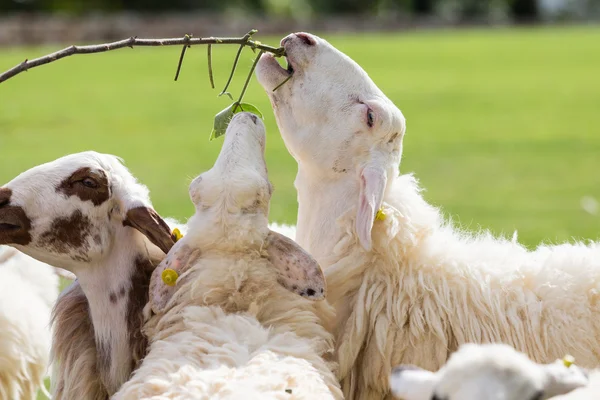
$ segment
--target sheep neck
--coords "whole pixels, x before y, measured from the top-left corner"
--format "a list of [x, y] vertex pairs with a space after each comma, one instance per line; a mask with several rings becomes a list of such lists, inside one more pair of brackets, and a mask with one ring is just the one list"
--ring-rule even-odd
[[[89, 304], [97, 349], [98, 368], [103, 382], [110, 394], [116, 392], [122, 383], [128, 379], [136, 361], [134, 356], [136, 344], [132, 342], [132, 337], [139, 337], [141, 333], [132, 331], [132, 321], [141, 320], [141, 309], [132, 303], [132, 293], [135, 297], [135, 287], [141, 283], [148, 284], [149, 277], [144, 270], [146, 265], [151, 264], [148, 256], [141, 256], [148, 253], [139, 237], [140, 233], [129, 228], [120, 228], [117, 232], [112, 250], [107, 257], [100, 262], [75, 271]], [[145, 304], [147, 299], [136, 299]], [[132, 308], [136, 308], [133, 312], [140, 315], [132, 315]], [[137, 282], [141, 280], [147, 282]]]
[[325, 179], [317, 174], [311, 173], [299, 166], [298, 174], [295, 181], [295, 186], [297, 190], [299, 203], [296, 240], [302, 247], [312, 254], [324, 268], [328, 264], [324, 261], [331, 256], [332, 249], [339, 241], [344, 233], [336, 222], [339, 217], [350, 209], [356, 207], [359, 197], [360, 188], [358, 180], [354, 180], [349, 175], [341, 179]]

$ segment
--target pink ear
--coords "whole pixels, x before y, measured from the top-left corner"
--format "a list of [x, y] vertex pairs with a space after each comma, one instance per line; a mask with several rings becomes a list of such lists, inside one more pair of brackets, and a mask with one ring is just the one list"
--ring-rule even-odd
[[325, 299], [326, 293], [326, 282], [323, 272], [318, 263], [313, 257], [295, 242], [287, 237], [271, 230], [266, 241], [266, 249], [268, 253], [268, 259], [278, 272], [278, 283], [286, 289], [303, 297], [316, 301]]
[[356, 219], [356, 231], [360, 242], [364, 249], [370, 251], [372, 246], [371, 232], [376, 213], [381, 206], [386, 185], [387, 179], [386, 171], [381, 167], [371, 165], [364, 168], [361, 174], [360, 191], [358, 209]]

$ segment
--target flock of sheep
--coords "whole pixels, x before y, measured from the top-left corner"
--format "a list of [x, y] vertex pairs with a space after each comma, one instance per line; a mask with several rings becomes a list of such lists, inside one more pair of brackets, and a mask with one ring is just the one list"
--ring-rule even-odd
[[[281, 40], [290, 66], [284, 70], [270, 54], [263, 55], [256, 68], [257, 78], [268, 94], [286, 147], [297, 162], [298, 220], [296, 227], [268, 225], [268, 212], [272, 190], [265, 162], [265, 128], [260, 118], [244, 112], [233, 117], [214, 167], [195, 178], [188, 189], [196, 212], [185, 225], [160, 216], [152, 207], [147, 188], [136, 180], [117, 157], [91, 152], [70, 155], [28, 170], [0, 188], [0, 245], [0, 271], [0, 399], [34, 399], [51, 362], [53, 399], [289, 399], [520, 400], [600, 398], [600, 372], [591, 369], [600, 364], [600, 243], [572, 243], [527, 250], [516, 241], [458, 231], [424, 200], [414, 177], [398, 174], [406, 125], [403, 115], [356, 63], [318, 36], [298, 32]], [[58, 297], [58, 274], [73, 273], [77, 279]], [[293, 78], [276, 91], [272, 90], [293, 72]]]

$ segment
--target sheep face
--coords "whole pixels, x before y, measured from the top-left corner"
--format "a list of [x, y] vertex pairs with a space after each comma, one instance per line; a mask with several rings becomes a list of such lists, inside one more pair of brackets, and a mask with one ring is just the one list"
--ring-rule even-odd
[[[266, 141], [264, 124], [256, 115], [248, 113], [239, 113], [234, 116], [227, 130], [221, 151], [213, 167], [193, 180], [189, 188], [190, 197], [196, 208], [196, 215], [192, 218], [190, 226], [200, 227], [199, 232], [205, 230], [200, 226], [205, 226], [219, 236], [228, 236], [230, 246], [242, 246], [246, 240], [254, 241], [250, 233], [257, 228], [261, 235], [266, 235], [268, 222], [267, 218], [272, 189], [268, 177], [264, 154]], [[237, 239], [243, 243], [234, 243]]]
[[[402, 152], [402, 142], [405, 131], [405, 119], [401, 112], [383, 93], [358, 64], [324, 40], [308, 33], [296, 33], [286, 37], [280, 42], [287, 52], [288, 70], [281, 67], [271, 54], [263, 55], [256, 68], [258, 79], [270, 98], [280, 131], [288, 149], [298, 162], [301, 170], [320, 181], [345, 179], [362, 191], [357, 219], [357, 231], [361, 244], [369, 250], [372, 242], [370, 236], [374, 216], [381, 203], [388, 175], [396, 175]], [[290, 75], [290, 70], [294, 70], [292, 78], [275, 91], [275, 87]]]
[[[313, 164], [321, 169], [321, 173], [337, 175], [354, 173], [361, 164], [368, 163], [372, 156], [371, 152], [380, 151], [386, 154], [394, 153], [395, 158], [399, 161], [405, 125], [404, 116], [373, 82], [364, 70], [354, 61], [321, 38], [307, 33], [296, 33], [286, 37], [280, 42], [287, 52], [288, 70], [282, 68], [271, 54], [264, 54], [256, 67], [258, 79], [270, 98], [281, 133], [289, 150], [298, 161]], [[290, 69], [294, 71], [292, 78], [275, 91], [275, 87], [290, 75]]]
[[276, 271], [278, 283], [290, 291], [312, 300], [322, 300], [325, 296], [325, 280], [320, 266], [311, 256], [292, 240], [280, 234], [270, 231], [268, 227], [268, 212], [272, 189], [268, 176], [264, 157], [265, 145], [265, 127], [261, 120], [249, 113], [239, 113], [233, 118], [228, 127], [222, 148], [213, 168], [197, 177], [190, 185], [189, 192], [197, 211], [189, 221], [187, 235], [177, 242], [153, 273], [150, 284], [151, 306], [155, 314], [163, 311], [178, 287], [167, 283], [162, 276], [165, 269], [171, 269], [182, 275], [201, 258], [204, 251], [216, 251], [221, 254], [225, 262], [242, 254], [254, 254], [267, 259]]
[[435, 373], [423, 370], [413, 366], [400, 366], [393, 369], [390, 384], [395, 396], [404, 400], [428, 400], [432, 399], [457, 400], [471, 400], [493, 398], [499, 400], [543, 400], [572, 391], [587, 384], [587, 374], [576, 366], [567, 367], [560, 361], [544, 365], [535, 363], [509, 346], [500, 344], [484, 345], [467, 344], [463, 346], [451, 356], [447, 364]]
[[115, 231], [125, 225], [139, 230], [164, 252], [168, 251], [173, 243], [169, 227], [151, 207], [147, 188], [139, 184], [115, 156], [86, 152], [67, 156], [33, 168], [21, 174], [0, 189], [0, 244], [8, 244], [42, 261], [74, 271], [100, 261], [109, 254], [114, 241]]

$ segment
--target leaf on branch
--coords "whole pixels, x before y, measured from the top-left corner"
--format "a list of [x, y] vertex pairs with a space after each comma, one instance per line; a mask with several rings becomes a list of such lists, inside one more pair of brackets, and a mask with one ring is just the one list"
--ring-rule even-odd
[[211, 141], [225, 134], [225, 133], [230, 122], [234, 115], [240, 112], [250, 112], [258, 116], [262, 119], [264, 119], [263, 115], [257, 107], [253, 105], [248, 103], [243, 103], [235, 102], [228, 107], [220, 112], [215, 116], [213, 128], [211, 135], [209, 140]]

